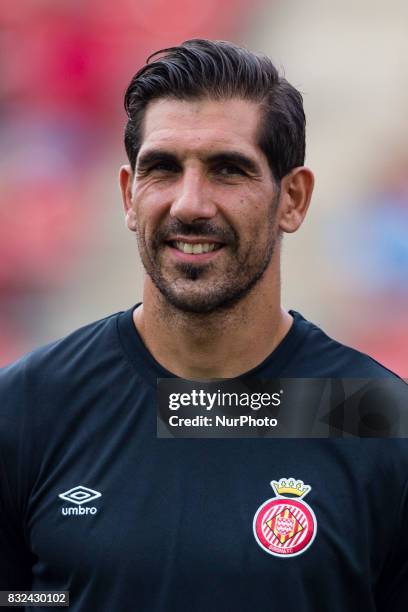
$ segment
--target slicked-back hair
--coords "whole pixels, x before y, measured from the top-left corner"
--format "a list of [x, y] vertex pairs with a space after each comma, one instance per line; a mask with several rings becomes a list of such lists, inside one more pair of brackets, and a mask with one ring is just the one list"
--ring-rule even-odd
[[144, 66], [134, 75], [125, 93], [124, 103], [128, 118], [125, 130], [124, 143], [131, 167], [134, 172], [138, 152], [142, 143], [143, 119], [148, 102], [159, 99], [195, 100], [202, 99], [224, 100], [238, 98], [259, 103], [261, 110], [261, 118], [258, 136], [258, 145], [266, 156], [274, 178], [279, 181], [294, 168], [304, 164], [305, 150], [305, 119], [302, 96], [279, 72], [267, 56], [251, 52], [230, 42], [192, 39], [177, 46], [160, 50], [151, 55]]

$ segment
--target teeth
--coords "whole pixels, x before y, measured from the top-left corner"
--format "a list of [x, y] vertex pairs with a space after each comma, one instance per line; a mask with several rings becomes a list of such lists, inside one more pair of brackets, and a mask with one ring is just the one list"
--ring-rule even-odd
[[178, 241], [174, 244], [176, 244], [177, 249], [185, 253], [192, 254], [199, 254], [214, 251], [217, 245], [213, 243], [200, 243], [194, 244]]
[[187, 243], [179, 242], [178, 245], [179, 250], [184, 251], [182, 252], [192, 254], [193, 252], [193, 245], [189, 243]]

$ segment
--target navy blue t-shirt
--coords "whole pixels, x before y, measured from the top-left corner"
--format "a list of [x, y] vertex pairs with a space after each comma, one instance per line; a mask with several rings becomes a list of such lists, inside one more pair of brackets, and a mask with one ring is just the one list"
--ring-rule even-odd
[[[158, 439], [156, 435], [156, 378], [174, 376], [155, 361], [140, 339], [132, 319], [133, 308], [81, 328], [65, 338], [33, 352], [0, 372], [0, 590], [70, 590], [71, 612], [205, 612], [246, 611], [335, 612], [405, 612], [408, 608], [408, 444], [405, 440], [375, 439]], [[393, 375], [372, 359], [333, 340], [294, 311], [294, 323], [276, 350], [251, 373], [266, 378], [289, 377], [382, 377]], [[303, 486], [312, 488], [295, 504], [283, 490]], [[272, 490], [270, 483], [281, 486], [282, 498]], [[269, 551], [262, 543], [262, 537], [274, 542]]]

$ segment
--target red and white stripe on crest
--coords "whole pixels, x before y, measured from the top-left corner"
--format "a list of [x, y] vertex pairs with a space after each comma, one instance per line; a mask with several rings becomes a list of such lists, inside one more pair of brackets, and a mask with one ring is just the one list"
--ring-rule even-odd
[[[283, 503], [271, 507], [266, 513], [262, 520], [262, 532], [265, 539], [270, 543], [281, 548], [285, 548], [292, 547], [301, 542], [307, 535], [307, 519], [304, 512], [293, 505], [289, 504], [287, 500], [283, 500]], [[276, 527], [275, 517], [286, 514], [285, 519], [288, 514], [294, 517], [294, 531], [289, 532], [286, 536], [282, 534], [278, 538], [279, 531]]]

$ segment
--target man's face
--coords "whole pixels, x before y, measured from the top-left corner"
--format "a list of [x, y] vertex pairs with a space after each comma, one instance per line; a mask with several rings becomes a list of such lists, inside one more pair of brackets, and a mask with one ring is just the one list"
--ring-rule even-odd
[[163, 99], [150, 103], [145, 114], [142, 144], [137, 157], [127, 218], [130, 229], [136, 231], [141, 259], [148, 275], [162, 294], [172, 305], [185, 312], [207, 313], [233, 306], [254, 287], [270, 264], [278, 234], [276, 219], [279, 191], [273, 179], [265, 156], [257, 145], [256, 138], [261, 117], [258, 104], [241, 99], [182, 101], [171, 99]]

